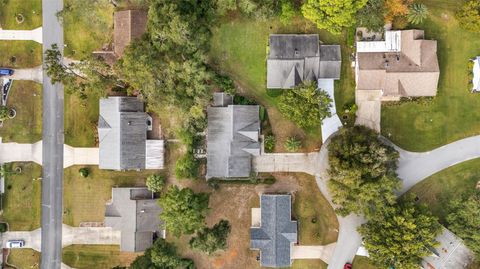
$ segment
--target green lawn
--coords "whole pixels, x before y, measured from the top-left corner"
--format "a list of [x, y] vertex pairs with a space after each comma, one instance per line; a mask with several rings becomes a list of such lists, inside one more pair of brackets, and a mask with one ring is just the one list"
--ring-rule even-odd
[[90, 55], [93, 51], [101, 49], [104, 44], [108, 44], [112, 40], [113, 18], [114, 6], [107, 0], [99, 0], [94, 3], [87, 3], [83, 0], [64, 0], [65, 12], [63, 12], [65, 41], [65, 56], [80, 59]]
[[37, 180], [41, 177], [41, 166], [34, 163], [16, 163], [12, 164], [7, 164], [8, 171], [13, 171], [18, 166], [22, 168], [21, 174], [10, 174], [6, 176], [5, 183], [5, 193], [3, 197], [3, 214], [0, 219], [9, 223], [9, 229], [12, 230], [23, 231], [34, 230], [40, 227], [41, 211], [41, 180]]
[[328, 202], [323, 196], [319, 190], [314, 177], [304, 174], [297, 174], [297, 181], [300, 186], [299, 191], [295, 193], [295, 198], [293, 208], [294, 215], [298, 222], [299, 240], [299, 244], [304, 245], [325, 245], [336, 241], [338, 235], [337, 231], [338, 227], [338, 223], [336, 215]]
[[32, 249], [11, 249], [11, 251], [8, 258], [8, 263], [15, 266], [19, 269], [40, 269], [40, 253]]
[[76, 94], [65, 94], [65, 143], [72, 146], [79, 147], [93, 147], [97, 145], [96, 137], [97, 135], [97, 125], [99, 114], [99, 99], [97, 96], [93, 95], [88, 96], [86, 100], [81, 100]]
[[105, 203], [111, 199], [111, 188], [115, 186], [120, 187], [145, 186], [145, 180], [147, 176], [154, 173], [154, 171], [144, 171], [140, 172], [132, 171], [119, 172], [115, 171], [101, 170], [96, 166], [89, 166], [91, 174], [86, 178], [81, 177], [78, 171], [82, 166], [73, 166], [64, 170], [64, 223], [74, 226], [78, 226], [80, 222], [88, 222], [86, 221], [100, 222], [104, 221]]
[[[42, 7], [41, 0], [8, 0], [4, 6], [0, 6], [0, 23], [2, 28], [6, 30], [31, 30], [36, 28], [42, 26]], [[17, 22], [16, 17], [19, 14], [23, 15], [24, 20], [21, 24]]]
[[474, 159], [451, 167], [444, 170], [431, 176], [414, 186], [409, 192], [414, 193], [419, 197], [421, 201], [426, 203], [434, 214], [439, 218], [441, 223], [445, 225], [445, 218], [448, 212], [446, 206], [449, 201], [463, 194], [473, 191], [477, 183], [480, 179], [480, 159]]
[[41, 140], [42, 134], [42, 96], [41, 85], [30, 81], [14, 81], [8, 98], [7, 105], [14, 108], [17, 113], [15, 118], [4, 121], [3, 127], [0, 127], [0, 135], [4, 142], [33, 143]]
[[42, 45], [34, 41], [5, 41], [3, 39], [0, 43], [0, 51], [3, 53], [0, 53], [0, 66], [4, 67], [23, 68], [35, 67], [42, 64]]
[[[267, 95], [266, 86], [266, 65], [267, 47], [269, 34], [276, 33], [318, 33], [322, 41], [327, 44], [344, 44], [343, 35], [335, 36], [323, 31], [318, 30], [304, 19], [297, 18], [289, 25], [285, 26], [273, 18], [267, 21], [257, 21], [250, 19], [232, 17], [218, 27], [214, 29], [210, 57], [211, 64], [219, 71], [226, 73], [234, 79], [238, 86], [240, 93], [253, 98], [266, 107], [271, 120], [273, 132], [277, 137], [277, 151], [282, 151], [286, 137], [294, 135], [304, 138], [306, 149], [311, 150], [318, 147], [321, 143], [321, 128], [305, 131], [300, 129], [281, 115], [276, 107], [278, 98]], [[338, 95], [341, 102], [349, 98], [343, 98], [343, 93]], [[344, 86], [349, 83], [336, 84]], [[338, 92], [344, 89], [337, 89]]]
[[104, 269], [109, 269], [116, 266], [128, 266], [135, 258], [139, 254], [120, 252], [119, 246], [107, 245], [72, 245], [63, 249], [62, 262], [76, 269], [89, 269], [93, 268]]
[[438, 95], [431, 104], [425, 105], [410, 103], [389, 107], [382, 107], [382, 133], [398, 145], [408, 150], [419, 151], [429, 150], [453, 141], [480, 133], [480, 95], [470, 93], [467, 89], [467, 65], [468, 59], [480, 54], [480, 35], [467, 32], [460, 29], [454, 17], [454, 12], [458, 7], [458, 0], [423, 0], [430, 12], [430, 18], [422, 25], [417, 27], [425, 30], [428, 39], [434, 39], [438, 41], [438, 55], [440, 66], [440, 78]]

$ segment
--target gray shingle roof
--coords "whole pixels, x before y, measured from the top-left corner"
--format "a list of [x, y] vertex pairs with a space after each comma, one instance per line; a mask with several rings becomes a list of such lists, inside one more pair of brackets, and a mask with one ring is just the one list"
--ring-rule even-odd
[[[99, 144], [99, 166], [101, 169], [126, 170], [153, 168], [158, 169], [163, 168], [163, 141], [158, 143], [147, 143], [147, 115], [144, 111], [144, 106], [143, 102], [135, 97], [110, 97], [105, 99], [100, 99], [100, 115], [98, 124]], [[155, 165], [147, 165], [147, 158], [149, 163]]]
[[267, 88], [276, 88], [289, 89], [299, 84], [305, 80], [310, 80], [314, 81], [320, 78], [340, 79], [341, 55], [340, 46], [336, 45], [320, 45], [318, 35], [288, 35], [270, 35], [269, 50], [269, 55], [267, 61]]
[[250, 228], [251, 248], [260, 250], [260, 260], [261, 266], [268, 267], [288, 267], [292, 265], [291, 254], [291, 248], [293, 244], [297, 243], [297, 222], [291, 220], [291, 195], [261, 195], [261, 227], [254, 227]]
[[225, 178], [232, 177], [246, 177], [250, 176], [252, 155], [259, 155], [260, 151], [259, 135], [260, 131], [259, 106], [253, 105], [229, 105], [225, 107], [209, 107], [207, 110], [208, 117], [207, 140], [207, 179], [213, 177]]
[[[153, 199], [152, 193], [145, 188], [112, 188], [112, 201], [106, 205], [105, 216], [105, 226], [121, 231], [121, 250], [131, 252], [140, 252], [153, 245], [153, 238], [154, 234], [163, 230], [163, 223], [159, 217], [162, 210], [158, 204], [157, 199]], [[160, 236], [162, 234], [156, 234]]]

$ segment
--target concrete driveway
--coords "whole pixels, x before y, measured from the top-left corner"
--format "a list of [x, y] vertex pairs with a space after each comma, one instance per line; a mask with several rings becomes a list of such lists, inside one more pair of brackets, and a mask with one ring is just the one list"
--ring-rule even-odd
[[33, 30], [0, 30], [0, 40], [30, 40], [42, 44], [43, 40], [42, 30], [42, 26]]
[[323, 246], [305, 246], [299, 245], [293, 246], [291, 257], [293, 259], [320, 259], [324, 261], [324, 262], [328, 264], [329, 263], [336, 245], [336, 243], [331, 243], [331, 244]]
[[43, 71], [42, 66], [40, 66], [33, 68], [19, 69], [15, 69], [15, 73], [11, 76], [7, 76], [6, 78], [8, 78], [16, 80], [21, 80], [34, 81], [38, 83], [42, 83], [43, 79]]
[[[121, 235], [120, 231], [115, 231], [110, 227], [73, 227], [63, 224], [62, 229], [62, 247], [66, 247], [75, 244], [102, 245], [120, 245], [121, 239]], [[10, 240], [16, 240], [20, 239], [25, 241], [25, 248], [31, 248], [37, 251], [41, 252], [41, 228], [31, 231], [20, 231], [6, 232], [1, 235], [1, 241], [2, 247], [6, 247], [6, 243]]]
[[[0, 140], [0, 163], [19, 162], [33, 162], [42, 165], [43, 161], [43, 157], [42, 153], [43, 147], [42, 140], [33, 144], [13, 143], [2, 143]], [[99, 148], [76, 148], [68, 145], [64, 145], [64, 169], [73, 165], [99, 165]]]

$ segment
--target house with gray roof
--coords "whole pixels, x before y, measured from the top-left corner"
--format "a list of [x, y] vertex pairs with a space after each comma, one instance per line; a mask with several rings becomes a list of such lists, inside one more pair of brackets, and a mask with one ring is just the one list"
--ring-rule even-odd
[[251, 249], [260, 250], [260, 262], [262, 267], [272, 267], [276, 268], [283, 267], [288, 267], [292, 265], [292, 248], [298, 241], [297, 221], [291, 221], [291, 195], [279, 194], [262, 194], [260, 201], [260, 221], [259, 225], [251, 227], [250, 232], [251, 244]]
[[227, 179], [232, 178], [249, 177], [252, 169], [252, 156], [258, 156], [260, 153], [260, 144], [259, 140], [260, 130], [259, 105], [234, 105], [232, 97], [224, 93], [214, 93], [214, 105], [207, 108], [208, 123], [207, 130], [207, 179], [214, 177]]
[[109, 97], [100, 99], [100, 115], [98, 125], [99, 147], [99, 169], [123, 170], [162, 169], [164, 166], [164, 140], [159, 140], [147, 139], [147, 133], [149, 122], [149, 117], [144, 110], [144, 102], [135, 97]]
[[121, 243], [120, 247], [121, 251], [132, 252], [141, 252], [152, 246], [155, 239], [159, 237], [165, 238], [165, 231], [163, 227], [163, 223], [159, 217], [162, 210], [158, 203], [158, 199], [155, 199], [153, 193], [146, 188], [143, 187], [139, 188], [112, 188], [112, 199], [106, 204], [104, 225], [112, 228], [121, 232]]
[[267, 88], [286, 89], [292, 88], [306, 80], [311, 81], [316, 81], [319, 79], [339, 79], [341, 67], [341, 51], [339, 45], [320, 45], [319, 35], [313, 34], [271, 34], [269, 40], [269, 54], [267, 60]]

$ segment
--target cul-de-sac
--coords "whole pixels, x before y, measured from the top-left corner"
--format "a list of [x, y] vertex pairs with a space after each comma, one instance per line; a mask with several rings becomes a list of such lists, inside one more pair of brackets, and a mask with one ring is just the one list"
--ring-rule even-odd
[[261, 269], [266, 268], [319, 269], [480, 269], [480, 0], [0, 0], [0, 268], [11, 269]]

